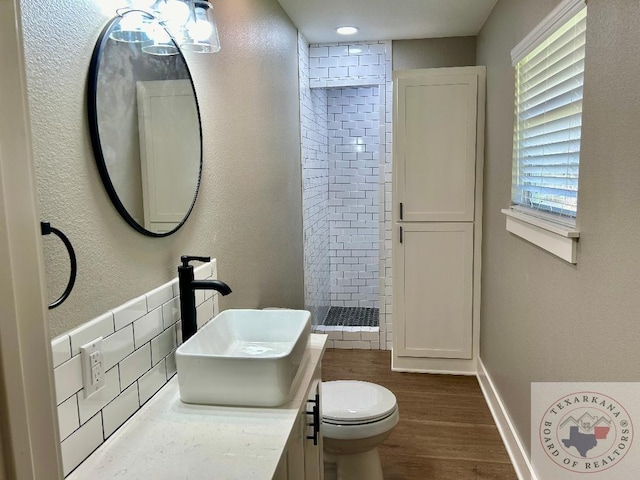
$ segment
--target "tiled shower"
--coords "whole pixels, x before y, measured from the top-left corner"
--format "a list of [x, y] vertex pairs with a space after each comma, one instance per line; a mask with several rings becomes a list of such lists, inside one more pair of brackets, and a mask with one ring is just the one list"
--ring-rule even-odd
[[384, 325], [380, 325], [380, 304], [382, 298], [384, 311], [386, 288], [385, 271], [380, 275], [386, 259], [385, 208], [386, 183], [385, 166], [387, 159], [385, 138], [390, 136], [390, 125], [386, 105], [387, 88], [386, 73], [391, 70], [385, 42], [327, 45], [309, 45], [301, 35], [299, 39], [303, 199], [303, 219], [305, 250], [305, 304], [312, 313], [315, 330], [329, 333], [333, 346], [347, 348], [385, 348]]

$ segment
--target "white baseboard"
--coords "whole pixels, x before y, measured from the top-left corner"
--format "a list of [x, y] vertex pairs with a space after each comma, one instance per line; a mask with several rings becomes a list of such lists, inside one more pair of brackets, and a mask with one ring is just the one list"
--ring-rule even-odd
[[477, 368], [477, 377], [484, 396], [506, 448], [519, 480], [538, 480], [521, 440], [517, 434], [500, 397], [481, 359], [478, 359]]

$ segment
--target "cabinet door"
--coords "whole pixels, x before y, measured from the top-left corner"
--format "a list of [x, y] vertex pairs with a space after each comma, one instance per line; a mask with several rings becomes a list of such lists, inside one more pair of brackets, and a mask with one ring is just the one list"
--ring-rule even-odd
[[406, 224], [395, 227], [402, 230], [402, 242], [395, 244], [394, 282], [395, 354], [399, 356], [468, 359], [472, 358], [473, 250], [473, 223], [434, 223]]
[[[306, 420], [305, 424], [307, 428], [305, 437], [304, 450], [305, 476], [305, 480], [324, 480], [323, 449], [321, 430], [321, 414], [318, 426], [317, 439], [314, 445], [314, 439], [305, 438], [314, 435], [314, 427], [306, 424], [313, 423], [313, 415], [306, 414]], [[313, 382], [308, 395], [307, 411], [311, 412], [316, 405], [321, 413], [321, 380], [318, 379]]]
[[399, 72], [394, 82], [394, 96], [396, 103], [394, 125], [395, 131], [394, 140], [395, 184], [394, 212], [398, 215], [402, 203], [402, 216], [395, 216], [396, 220], [413, 221], [474, 221], [478, 73], [458, 73], [444, 74], [451, 69], [434, 70], [421, 70], [407, 73]]

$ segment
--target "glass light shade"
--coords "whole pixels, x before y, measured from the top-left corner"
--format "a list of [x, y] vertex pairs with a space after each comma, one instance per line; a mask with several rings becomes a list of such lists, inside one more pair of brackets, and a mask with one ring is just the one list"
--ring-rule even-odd
[[186, 31], [186, 39], [181, 45], [181, 49], [188, 52], [205, 53], [212, 53], [220, 51], [221, 47], [219, 39], [217, 27], [213, 11], [213, 7], [211, 3], [207, 1], [196, 0], [194, 3], [195, 14], [193, 19], [187, 24]]
[[148, 54], [164, 56], [176, 55], [179, 53], [179, 49], [166, 29], [160, 24], [156, 23], [150, 35], [153, 43], [142, 47], [142, 51]]
[[154, 19], [150, 15], [137, 11], [129, 11], [122, 14], [122, 19], [110, 35], [112, 39], [120, 42], [144, 44], [149, 44], [153, 42], [150, 34], [154, 27]]

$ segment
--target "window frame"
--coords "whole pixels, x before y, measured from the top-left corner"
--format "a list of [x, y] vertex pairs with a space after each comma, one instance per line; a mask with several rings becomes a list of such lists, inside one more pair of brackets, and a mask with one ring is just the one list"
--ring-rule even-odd
[[[576, 217], [572, 217], [535, 209], [512, 203], [510, 208], [502, 210], [506, 217], [506, 230], [571, 263], [577, 263], [576, 244], [579, 238], [579, 231], [576, 226]], [[514, 67], [530, 53], [562, 27], [586, 6], [585, 0], [564, 0], [531, 32], [511, 51], [511, 59]], [[516, 168], [517, 158], [512, 158], [512, 168]], [[514, 118], [514, 129], [518, 120]], [[517, 101], [517, 91], [513, 97]], [[514, 134], [514, 152], [516, 138]]]

